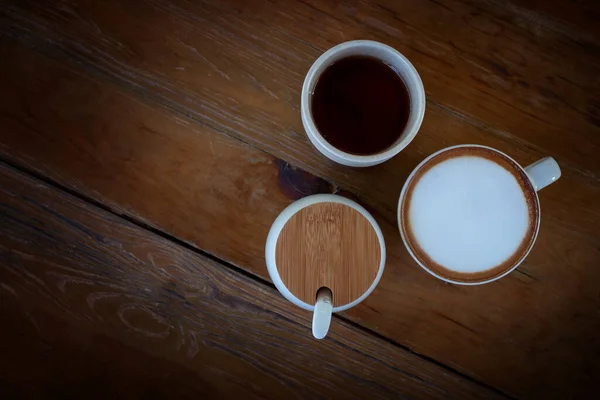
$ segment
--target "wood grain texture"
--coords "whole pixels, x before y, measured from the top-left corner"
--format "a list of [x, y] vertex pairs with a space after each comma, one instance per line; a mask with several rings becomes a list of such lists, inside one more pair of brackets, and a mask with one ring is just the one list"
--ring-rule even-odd
[[2, 325], [0, 332], [0, 395], [73, 397], [89, 391], [94, 398], [114, 397], [273, 398], [358, 398], [503, 398], [496, 394], [395, 346], [335, 319], [328, 339], [318, 341], [311, 338], [309, 316], [281, 298], [274, 288], [258, 282], [82, 201], [0, 164], [0, 298]]
[[[600, 91], [600, 82], [596, 77], [600, 72], [600, 47], [597, 41], [570, 36], [568, 31], [557, 32], [509, 7], [483, 0], [415, 1], [398, 2], [393, 0], [333, 3], [308, 0], [310, 4], [327, 18], [329, 29], [343, 31], [345, 36], [355, 36], [365, 32], [398, 48], [414, 61], [423, 79], [429, 100], [473, 121], [482, 123], [522, 145], [536, 148], [567, 162], [583, 167], [598, 177], [600, 166], [596, 157], [600, 144], [597, 96]], [[321, 34], [324, 44], [329, 45], [334, 37]], [[305, 36], [315, 36], [315, 31], [306, 31]]]
[[[564, 174], [560, 182], [540, 192], [542, 223], [536, 246], [516, 273], [484, 287], [464, 288], [440, 283], [419, 269], [406, 253], [395, 225], [397, 197], [407, 175], [427, 154], [452, 144], [477, 143], [497, 148], [526, 165], [545, 155], [545, 149], [525, 142], [512, 134], [430, 101], [422, 129], [409, 147], [393, 160], [375, 168], [359, 170], [332, 165], [311, 148], [302, 131], [297, 105], [303, 75], [325, 45], [317, 34], [308, 42], [280, 33], [290, 29], [305, 32], [295, 21], [321, 14], [310, 10], [302, 12], [248, 3], [244, 19], [226, 3], [180, 3], [190, 9], [159, 3], [120, 4], [107, 11], [89, 4], [62, 2], [59, 8], [4, 8], [1, 29], [7, 34], [0, 39], [1, 63], [0, 130], [3, 157], [44, 175], [115, 210], [149, 224], [264, 278], [267, 274], [263, 259], [265, 234], [278, 213], [294, 199], [310, 194], [348, 189], [375, 213], [388, 247], [386, 271], [379, 286], [365, 302], [345, 313], [346, 317], [412, 349], [517, 397], [555, 396], [566, 393], [579, 399], [598, 390], [600, 343], [598, 336], [600, 233], [600, 189], [596, 175], [584, 166], [558, 157]], [[67, 67], [31, 52], [8, 37], [64, 62]], [[354, 38], [340, 30], [324, 30], [323, 37]], [[263, 152], [260, 148], [327, 179], [321, 179]], [[265, 28], [260, 21], [282, 18], [273, 28]], [[136, 9], [136, 25], [127, 22]], [[231, 136], [238, 137], [260, 149], [253, 148]], [[249, 36], [248, 32], [263, 32], [263, 36]], [[193, 48], [176, 43], [178, 37]]]
[[323, 202], [303, 208], [293, 215], [283, 227], [278, 237], [275, 252], [277, 268], [283, 282], [292, 294], [308, 304], [315, 304], [318, 290], [324, 287], [329, 288], [333, 295], [333, 307], [345, 306], [356, 300], [366, 292], [373, 283], [379, 270], [381, 259], [381, 244], [373, 226], [362, 214], [351, 207], [341, 203]]
[[[302, 2], [283, 1], [273, 4], [257, 1], [181, 2], [121, 2], [109, 8], [106, 3], [82, 2], [75, 4], [68, 1], [42, 7], [36, 2], [20, 1], [6, 7], [1, 15], [3, 31], [55, 57], [69, 59], [93, 73], [106, 77], [220, 132], [236, 137], [352, 192], [394, 221], [398, 194], [404, 181], [414, 166], [432, 152], [451, 145], [466, 143], [485, 144], [505, 152], [525, 164], [552, 154], [558, 159], [570, 184], [586, 186], [593, 196], [550, 197], [550, 209], [574, 229], [598, 232], [599, 220], [569, 216], [562, 210], [590, 205], [589, 200], [599, 198], [597, 166], [583, 167], [595, 163], [595, 144], [574, 135], [585, 135], [595, 140], [600, 136], [595, 129], [576, 129], [574, 117], [559, 134], [551, 122], [535, 129], [541, 139], [536, 143], [525, 140], [521, 128], [530, 128], [535, 118], [518, 116], [511, 131], [496, 125], [510, 120], [511, 112], [501, 113], [502, 107], [485, 92], [492, 89], [485, 83], [508, 79], [491, 61], [481, 66], [482, 61], [497, 53], [494, 46], [502, 37], [486, 37], [464, 23], [464, 13], [458, 15], [433, 2], [418, 2], [400, 14], [413, 17], [410, 25], [389, 17], [380, 23], [381, 13], [369, 17], [370, 25], [350, 25], [356, 18], [339, 19]], [[314, 151], [303, 131], [299, 113], [300, 90], [304, 76], [315, 59], [331, 45], [355, 38], [370, 38], [391, 44], [408, 56], [422, 75], [429, 100], [426, 118], [415, 140], [401, 155], [378, 167], [360, 170], [334, 165]], [[594, 44], [582, 46], [573, 45], [553, 30], [547, 31], [528, 19], [508, 43], [516, 46], [521, 40], [545, 40], [543, 46], [523, 49], [524, 56], [537, 57], [536, 49], [561, 47], [550, 54], [565, 54], [561, 62], [576, 64], [563, 67], [565, 72], [573, 73], [576, 86], [555, 77], [550, 80], [564, 86], [556, 95], [568, 105], [552, 103], [538, 93], [512, 91], [509, 84], [504, 92], [515, 96], [504, 101], [511, 105], [527, 100], [539, 105], [546, 118], [568, 111], [570, 103], [587, 101], [592, 118], [597, 90], [597, 59]], [[463, 54], [450, 45], [436, 42], [455, 35], [449, 27], [430, 41], [413, 27], [418, 21], [437, 21], [438, 15], [445, 15], [444, 23], [429, 24], [429, 31], [458, 24], [464, 46], [477, 53], [476, 59], [465, 63]], [[454, 109], [460, 98], [465, 105], [490, 109], [496, 118], [480, 119]], [[527, 69], [527, 79], [547, 68], [532, 62], [510, 63], [513, 69]], [[449, 86], [451, 103], [442, 103], [432, 90], [432, 84]], [[472, 71], [476, 80], [460, 81], [454, 75], [460, 71]], [[481, 7], [472, 12], [485, 21], [496, 18]], [[438, 75], [428, 76], [426, 68], [434, 68]], [[483, 44], [471, 42], [472, 38], [483, 40]], [[478, 96], [467, 97], [474, 90]], [[390, 30], [397, 35], [385, 34]]]
[[[578, 0], [570, 2], [537, 0], [513, 0], [509, 2], [503, 2], [502, 6], [510, 8], [514, 13], [529, 19], [534, 23], [545, 26], [545, 28], [556, 31], [559, 34], [578, 39], [582, 42], [594, 42], [598, 43], [600, 39], [600, 27], [597, 22], [600, 15], [600, 11], [597, 0]], [[497, 4], [501, 1], [494, 0]]]

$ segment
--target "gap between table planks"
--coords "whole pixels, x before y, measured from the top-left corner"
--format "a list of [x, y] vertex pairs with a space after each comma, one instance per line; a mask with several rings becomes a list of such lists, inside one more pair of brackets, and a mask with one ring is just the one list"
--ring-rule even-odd
[[200, 394], [213, 398], [450, 398], [506, 398], [495, 392], [337, 319], [333, 320], [331, 334], [327, 340], [315, 341], [310, 334], [310, 314], [299, 311], [280, 296], [275, 289], [133, 224], [0, 163], [0, 294], [3, 326], [0, 343], [0, 393], [18, 395], [90, 395], [99, 398], [104, 396], [153, 395], [196, 397]]
[[[101, 80], [88, 78], [76, 63], [68, 69], [6, 38], [1, 39], [2, 58], [12, 61], [2, 65], [3, 93], [1, 106], [2, 148], [4, 158], [44, 175], [115, 210], [157, 228], [262, 277], [267, 277], [263, 256], [264, 242], [271, 221], [293, 198], [310, 193], [332, 191], [336, 188], [306, 173], [292, 169], [272, 156], [143, 99], [134, 99]], [[348, 318], [416, 351], [508, 393], [520, 396], [561, 393], [572, 385], [571, 394], [582, 396], [597, 387], [598, 329], [596, 292], [598, 251], [596, 239], [570, 229], [557, 218], [544, 218], [539, 240], [529, 259], [516, 273], [490, 286], [465, 288], [442, 284], [415, 267], [402, 247], [395, 224], [377, 214], [389, 248], [386, 272], [377, 290], [364, 303], [345, 314]], [[575, 187], [582, 194], [588, 187]]]

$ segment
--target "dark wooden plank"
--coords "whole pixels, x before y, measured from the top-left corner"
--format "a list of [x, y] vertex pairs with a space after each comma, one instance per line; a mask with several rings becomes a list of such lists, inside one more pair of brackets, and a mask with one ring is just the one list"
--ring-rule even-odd
[[0, 392], [52, 395], [79, 394], [99, 387], [98, 397], [116, 393], [121, 397], [156, 394], [232, 398], [503, 398], [497, 394], [343, 322], [334, 319], [330, 337], [319, 342], [310, 336], [310, 314], [300, 312], [280, 297], [274, 288], [258, 282], [72, 196], [0, 164], [0, 289], [2, 328], [0, 332]]
[[[5, 11], [5, 31], [57, 57], [69, 56], [89, 69], [123, 85], [130, 85], [144, 96], [152, 98], [204, 124], [241, 139], [350, 191], [385, 215], [390, 222], [394, 221], [398, 194], [406, 177], [415, 165], [427, 155], [446, 146], [461, 143], [480, 143], [503, 150], [525, 164], [549, 154], [543, 146], [534, 146], [491, 124], [483, 123], [449, 109], [447, 105], [429, 103], [423, 127], [412, 144], [398, 157], [379, 167], [365, 170], [350, 169], [334, 165], [314, 151], [303, 132], [299, 116], [299, 92], [304, 74], [320, 52], [314, 45], [324, 49], [335, 40], [326, 41], [315, 32], [322, 26], [332, 26], [317, 19], [327, 14], [300, 12], [297, 1], [283, 10], [246, 1], [244, 10], [249, 19], [240, 19], [238, 12], [225, 4], [217, 5], [208, 2], [177, 4], [157, 2], [132, 5], [126, 2], [114, 8], [85, 3], [69, 6], [57, 11], [50, 7], [33, 9], [9, 8]], [[545, 193], [544, 207], [573, 230], [600, 235], [600, 214], [591, 219], [587, 215], [593, 207], [593, 199], [600, 199], [595, 170], [581, 173], [582, 154], [570, 154], [558, 159], [565, 172], [565, 185], [585, 186], [586, 195], [565, 195], [550, 187]], [[559, 151], [592, 151], [592, 158], [596, 160], [594, 147], [572, 135], [590, 133], [588, 129], [579, 130], [569, 123], [570, 131], [560, 135], [545, 128], [542, 135], [549, 140], [569, 140], [569, 146], [558, 145]], [[586, 97], [594, 92], [594, 80], [585, 89]], [[451, 85], [463, 92], [470, 86], [466, 83]], [[489, 105], [483, 99], [472, 97], [471, 103]], [[569, 209], [583, 209], [586, 213], [573, 215]], [[335, 32], [347, 32], [351, 27], [339, 26]], [[313, 36], [297, 35], [313, 28]], [[448, 78], [432, 77], [433, 82], [448, 81]], [[588, 79], [589, 72], [577, 74], [580, 79]], [[581, 61], [577, 64], [594, 66], [594, 62]], [[429, 69], [432, 64], [424, 61], [420, 66]], [[565, 193], [580, 193], [570, 187]], [[360, 34], [359, 26], [350, 31]], [[530, 124], [518, 117], [523, 126]], [[136, 19], [135, 27], [128, 22]], [[411, 49], [410, 56], [419, 54]], [[315, 44], [307, 44], [311, 37]], [[265, 26], [265, 18], [271, 26]], [[574, 95], [578, 99], [588, 98]]]
[[[406, 50], [410, 59], [414, 59], [422, 75], [429, 99], [468, 118], [499, 130], [525, 145], [533, 146], [545, 152], [588, 169], [598, 177], [600, 166], [595, 155], [600, 148], [599, 134], [600, 128], [597, 98], [600, 93], [600, 48], [598, 41], [587, 38], [569, 36], [567, 31], [558, 32], [502, 4], [495, 4], [485, 0], [405, 1], [384, 0], [359, 2], [349, 1], [337, 3], [306, 0], [316, 9], [324, 13], [332, 30], [341, 31], [347, 36], [357, 36], [364, 32]], [[314, 31], [306, 30], [305, 37], [316, 37], [317, 25], [309, 25]], [[321, 43], [328, 46], [332, 38], [321, 34]]]
[[[0, 396], [5, 399], [83, 398], [90, 399], [127, 398], [219, 398], [236, 396], [255, 399], [276, 398], [289, 394], [274, 378], [269, 382], [267, 376], [258, 374], [253, 376], [249, 368], [230, 372], [239, 362], [228, 360], [227, 353], [203, 351], [196, 357], [205, 357], [204, 361], [194, 363], [194, 367], [189, 369], [180, 363], [171, 360], [156, 351], [152, 354], [130, 346], [104, 333], [103, 327], [96, 320], [96, 329], [69, 322], [41, 309], [35, 301], [23, 302], [20, 297], [24, 296], [41, 297], [36, 293], [19, 287], [18, 291], [3, 281], [0, 285], [0, 305], [3, 328], [0, 338]], [[7, 263], [1, 262], [0, 277], [5, 278], [4, 268], [8, 268]], [[138, 326], [127, 323], [126, 329], [136, 333]], [[210, 365], [208, 357], [220, 358], [224, 360]], [[119, 311], [111, 305], [112, 309], [105, 310], [116, 315]], [[8, 250], [3, 248], [0, 254], [5, 256]], [[223, 377], [231, 379], [231, 384], [223, 381]], [[85, 313], [77, 316], [84, 319]]]
[[[114, 209], [160, 229], [261, 276], [267, 277], [263, 254], [265, 240], [270, 224], [281, 210], [294, 199], [312, 193], [336, 190], [332, 185], [284, 163], [263, 152], [163, 108], [127, 96], [110, 85], [68, 69], [5, 38], [0, 40], [3, 58], [12, 61], [2, 65], [2, 95], [0, 99], [0, 132], [3, 157], [43, 174]], [[544, 207], [548, 198], [543, 194], [544, 219], [536, 247], [519, 271], [494, 284], [473, 288], [458, 287], [441, 283], [420, 270], [405, 252], [395, 225], [376, 213], [388, 246], [388, 261], [382, 281], [375, 292], [363, 303], [344, 315], [418, 352], [515, 395], [532, 396], [569, 391], [575, 398], [599, 387], [594, 377], [599, 372], [598, 310], [598, 238], [574, 229]], [[562, 206], [559, 211], [581, 219], [598, 217], [583, 210], [594, 210], [589, 188], [576, 179], [564, 178], [566, 188], [556, 191], [556, 198], [574, 202], [578, 208]]]
[[512, 0], [508, 2], [493, 0], [494, 2], [498, 3], [503, 7], [511, 8], [513, 12], [531, 20], [535, 23], [569, 36], [586, 41], [600, 41], [600, 27], [597, 22], [600, 18], [600, 6], [597, 0], [576, 0], [572, 1], [546, 0]]
[[[211, 0], [166, 2], [157, 0], [145, 2], [121, 2], [110, 7], [94, 2], [64, 3], [59, 7], [40, 7], [38, 2], [18, 2], [18, 6], [7, 8], [8, 32], [21, 36], [37, 35], [68, 53], [95, 64], [97, 68], [177, 103], [204, 123], [255, 143], [270, 152], [275, 149], [282, 158], [296, 157], [309, 164], [319, 162], [307, 149], [298, 116], [298, 93], [303, 77], [313, 60], [324, 50], [340, 41], [362, 38], [380, 40], [395, 46], [413, 60], [422, 75], [431, 104], [441, 105], [443, 112], [458, 113], [471, 124], [483, 124], [491, 128], [488, 132], [511, 139], [513, 146], [535, 149], [582, 167], [598, 178], [600, 164], [595, 156], [600, 148], [599, 108], [597, 103], [600, 48], [595, 41], [573, 39], [523, 16], [511, 9], [479, 1], [425, 2], [420, 1], [354, 2], [239, 1], [215, 2]], [[445, 131], [428, 131], [438, 139], [448, 137]]]

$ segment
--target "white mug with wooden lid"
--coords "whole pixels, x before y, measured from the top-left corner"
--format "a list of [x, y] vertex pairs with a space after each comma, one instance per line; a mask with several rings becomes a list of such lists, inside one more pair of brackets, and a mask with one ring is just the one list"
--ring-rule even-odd
[[291, 204], [275, 219], [267, 238], [265, 255], [268, 271], [273, 282], [284, 297], [294, 304], [306, 310], [313, 311], [313, 335], [319, 339], [325, 337], [328, 331], [332, 313], [346, 310], [362, 302], [376, 287], [383, 273], [386, 256], [385, 242], [380, 228], [370, 213], [357, 203], [344, 197], [327, 194], [320, 194], [303, 198]]

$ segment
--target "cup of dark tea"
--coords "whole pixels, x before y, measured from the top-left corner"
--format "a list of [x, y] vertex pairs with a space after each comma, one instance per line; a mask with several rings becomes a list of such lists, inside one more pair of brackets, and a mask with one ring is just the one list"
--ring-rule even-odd
[[425, 94], [420, 76], [410, 61], [394, 48], [375, 41], [358, 40], [343, 43], [333, 47], [320, 56], [311, 67], [304, 81], [301, 97], [301, 112], [303, 125], [310, 141], [323, 155], [336, 162], [347, 166], [362, 167], [377, 165], [395, 156], [411, 142], [420, 128], [425, 113]]

